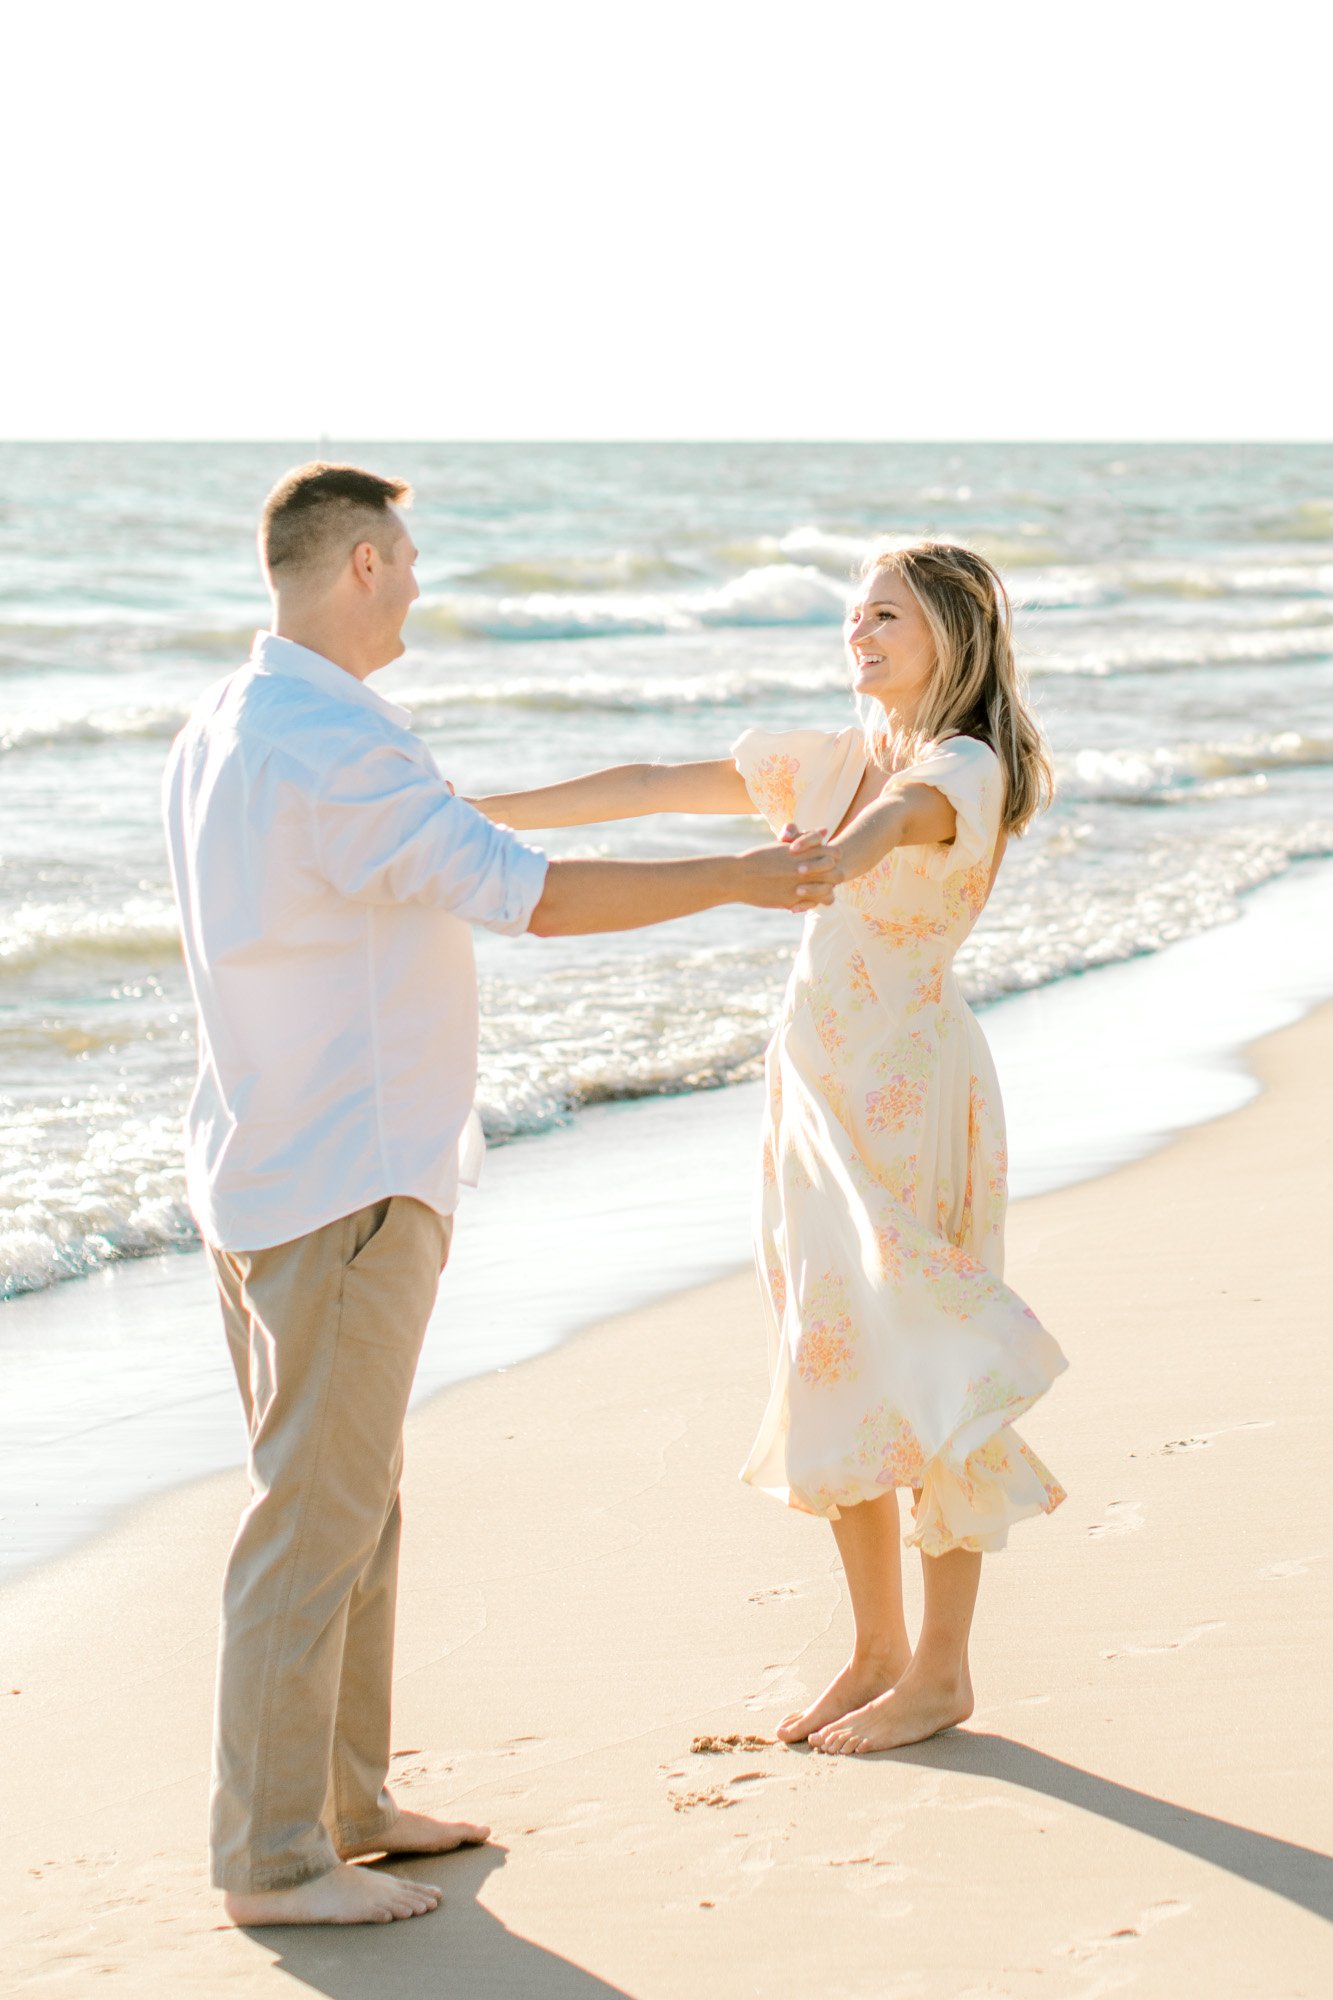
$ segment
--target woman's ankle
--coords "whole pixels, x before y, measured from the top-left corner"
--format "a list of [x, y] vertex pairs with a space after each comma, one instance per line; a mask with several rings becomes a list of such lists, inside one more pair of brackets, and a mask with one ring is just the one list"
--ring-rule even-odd
[[905, 1632], [900, 1636], [890, 1636], [881, 1639], [863, 1640], [858, 1634], [853, 1645], [852, 1664], [855, 1669], [872, 1671], [888, 1669], [901, 1673], [913, 1657], [910, 1641]]
[[970, 1668], [966, 1649], [961, 1654], [951, 1647], [933, 1646], [924, 1639], [919, 1641], [911, 1662], [914, 1679], [943, 1687], [965, 1687], [970, 1684]]

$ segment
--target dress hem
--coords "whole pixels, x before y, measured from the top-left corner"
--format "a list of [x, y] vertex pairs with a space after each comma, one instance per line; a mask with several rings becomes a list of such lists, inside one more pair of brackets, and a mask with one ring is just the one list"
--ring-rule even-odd
[[[940, 1455], [925, 1465], [919, 1478], [908, 1477], [858, 1483], [858, 1489], [815, 1496], [788, 1483], [763, 1483], [746, 1464], [739, 1479], [795, 1511], [833, 1523], [849, 1508], [900, 1490], [913, 1492], [912, 1527], [902, 1535], [903, 1546], [919, 1548], [924, 1555], [937, 1556], [960, 1550], [991, 1554], [1005, 1549], [1009, 1529], [1022, 1520], [1053, 1512], [1068, 1495], [1033, 1452], [1012, 1431], [1009, 1435], [1022, 1470], [1001, 1444], [1002, 1463], [973, 1466], [970, 1458], [960, 1471]], [[960, 1527], [959, 1513], [981, 1518], [977, 1526], [960, 1533], [949, 1530], [949, 1514]], [[994, 1453], [994, 1438], [978, 1450]], [[1028, 1490], [1010, 1491], [1010, 1482]]]

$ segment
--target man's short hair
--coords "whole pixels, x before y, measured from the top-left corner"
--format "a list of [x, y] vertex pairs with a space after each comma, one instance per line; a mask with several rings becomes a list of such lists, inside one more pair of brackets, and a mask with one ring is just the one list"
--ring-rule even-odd
[[361, 541], [370, 541], [387, 558], [401, 530], [388, 511], [391, 505], [410, 502], [411, 485], [350, 465], [314, 461], [298, 467], [284, 475], [268, 495], [261, 515], [260, 545], [267, 572], [278, 580], [338, 568]]

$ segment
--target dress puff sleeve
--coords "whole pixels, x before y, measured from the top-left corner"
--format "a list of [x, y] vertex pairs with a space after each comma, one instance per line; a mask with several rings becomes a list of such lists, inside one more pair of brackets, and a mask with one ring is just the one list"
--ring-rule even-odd
[[854, 797], [866, 767], [866, 743], [860, 728], [850, 727], [835, 734], [811, 729], [775, 733], [756, 729], [747, 730], [731, 745], [731, 755], [752, 799], [776, 836], [791, 821], [804, 831], [822, 828], [833, 834]]
[[967, 869], [992, 856], [1001, 828], [1005, 783], [1003, 769], [995, 752], [986, 744], [974, 738], [955, 736], [931, 748], [926, 755], [897, 774], [896, 784], [926, 784], [940, 791], [955, 808], [957, 823], [954, 841], [923, 846], [913, 850], [918, 872], [941, 880], [957, 871]]

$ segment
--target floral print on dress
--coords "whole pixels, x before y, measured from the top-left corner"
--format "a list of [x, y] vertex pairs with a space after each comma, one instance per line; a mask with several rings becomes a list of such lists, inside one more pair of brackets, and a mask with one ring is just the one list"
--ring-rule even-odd
[[901, 949], [926, 942], [945, 934], [946, 924], [926, 914], [918, 914], [905, 918], [886, 918], [878, 915], [866, 918], [867, 928], [880, 940], [890, 946]]
[[896, 1285], [901, 1280], [908, 1266], [918, 1257], [919, 1251], [913, 1235], [894, 1221], [886, 1220], [877, 1225], [874, 1233], [880, 1272]]
[[916, 1433], [903, 1412], [886, 1399], [860, 1420], [855, 1448], [846, 1461], [880, 1487], [918, 1484], [924, 1471], [925, 1455]]
[[811, 1193], [814, 1185], [813, 1178], [800, 1149], [793, 1136], [787, 1134], [782, 1152], [782, 1189], [787, 1198], [798, 1197]]
[[817, 1033], [830, 1059], [835, 1062], [848, 1043], [842, 1023], [838, 1001], [828, 981], [821, 981], [811, 991], [811, 1011]]
[[[952, 739], [924, 751], [911, 778], [939, 789], [956, 808], [954, 841], [895, 851], [808, 916], [766, 1065], [767, 1095], [760, 1182], [760, 1275], [777, 1378], [744, 1478], [804, 1511], [829, 1518], [896, 1485], [920, 1491], [909, 1540], [931, 1556], [955, 1548], [1001, 1548], [1011, 1522], [1058, 1505], [1064, 1490], [1011, 1428], [1066, 1365], [1054, 1340], [1002, 1278], [1007, 1162], [998, 1084], [982, 1031], [958, 989], [953, 962], [987, 898], [1003, 800], [1003, 774], [993, 752], [971, 739]], [[770, 824], [838, 825], [864, 776], [865, 758], [852, 734], [748, 732], [736, 747], [737, 765]]]
[[751, 791], [764, 816], [771, 822], [785, 823], [794, 819], [796, 811], [797, 780], [800, 769], [800, 760], [790, 756], [776, 754], [764, 759], [757, 769]]
[[867, 1130], [873, 1133], [902, 1133], [919, 1121], [928, 1099], [933, 1061], [931, 1043], [921, 1031], [913, 1030], [875, 1063], [875, 1074], [883, 1080], [880, 1088], [865, 1095], [865, 1117]]
[[931, 1282], [941, 1310], [960, 1320], [970, 1320], [994, 1298], [997, 1283], [980, 1263], [966, 1251], [950, 1243], [937, 1243], [921, 1260], [921, 1274]]
[[979, 1378], [969, 1381], [957, 1420], [959, 1426], [969, 1423], [978, 1416], [1021, 1408], [1026, 1400], [1020, 1386], [1000, 1369], [992, 1369]]
[[851, 953], [846, 965], [846, 983], [850, 996], [850, 1004], [854, 1010], [867, 1003], [873, 1005], [877, 1003], [878, 996], [869, 975], [863, 954], [858, 950]]
[[1067, 1497], [1066, 1491], [1025, 1443], [1015, 1437], [1014, 1442], [1019, 1455], [1033, 1471], [1040, 1482], [1047, 1497], [1048, 1505], [1046, 1511], [1050, 1511]]
[[801, 1327], [795, 1350], [795, 1363], [800, 1376], [809, 1384], [830, 1386], [839, 1382], [855, 1379], [854, 1326], [847, 1307], [844, 1281], [834, 1272], [828, 1271], [812, 1289], [801, 1310]]
[[905, 1013], [916, 1013], [924, 1008], [939, 1005], [942, 999], [944, 971], [944, 961], [940, 960], [930, 964], [912, 986], [910, 996], [905, 1003]]
[[851, 1119], [845, 1087], [836, 1073], [829, 1072], [821, 1076], [820, 1082], [824, 1097], [837, 1122], [847, 1130], [851, 1130]]

